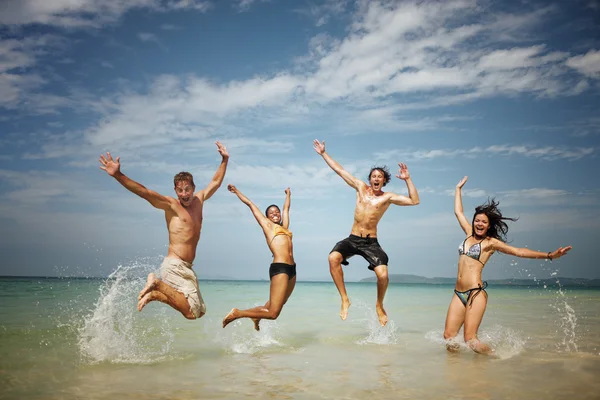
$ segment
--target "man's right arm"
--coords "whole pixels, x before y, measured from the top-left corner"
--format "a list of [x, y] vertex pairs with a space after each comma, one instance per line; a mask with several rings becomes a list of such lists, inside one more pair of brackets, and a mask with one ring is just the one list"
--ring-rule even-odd
[[113, 176], [118, 182], [128, 190], [133, 193], [148, 201], [152, 206], [158, 209], [167, 210], [171, 208], [171, 203], [169, 198], [147, 188], [141, 184], [129, 178], [123, 174], [119, 171], [118, 173]]
[[102, 155], [100, 157], [100, 168], [105, 171], [129, 191], [143, 198], [156, 208], [166, 210], [171, 207], [171, 202], [169, 198], [147, 188], [141, 184], [129, 178], [120, 171], [120, 157], [117, 157], [114, 161], [109, 152], [107, 152], [106, 156]]
[[356, 178], [344, 169], [341, 165], [331, 158], [325, 150], [325, 140], [322, 143], [315, 139], [313, 143], [313, 147], [318, 154], [321, 155], [330, 168], [336, 172], [347, 184], [357, 190], [359, 189], [359, 185], [363, 183], [363, 182]]

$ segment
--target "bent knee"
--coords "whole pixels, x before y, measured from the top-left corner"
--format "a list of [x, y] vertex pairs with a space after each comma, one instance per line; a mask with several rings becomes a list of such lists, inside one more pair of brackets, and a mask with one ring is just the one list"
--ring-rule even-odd
[[273, 319], [271, 320], [277, 319], [281, 312], [281, 308], [279, 309], [275, 309], [269, 310], [268, 316], [267, 319]]
[[339, 253], [337, 252], [333, 252], [328, 255], [328, 260], [331, 268], [332, 267], [340, 267], [343, 260], [343, 256]]
[[387, 270], [385, 271], [376, 273], [377, 279], [378, 281], [383, 282], [389, 282], [389, 279]]

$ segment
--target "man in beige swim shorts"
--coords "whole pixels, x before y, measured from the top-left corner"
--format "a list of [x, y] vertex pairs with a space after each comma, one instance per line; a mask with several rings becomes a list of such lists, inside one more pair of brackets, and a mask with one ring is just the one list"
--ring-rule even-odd
[[161, 280], [152, 273], [148, 275], [146, 285], [139, 294], [138, 311], [142, 310], [146, 304], [156, 300], [167, 304], [180, 312], [186, 319], [196, 319], [201, 317], [206, 313], [206, 308], [200, 292], [197, 278], [192, 266], [196, 253], [196, 248], [199, 240], [202, 223], [204, 202], [210, 198], [220, 186], [225, 175], [229, 156], [224, 145], [217, 141], [217, 148], [222, 157], [222, 161], [210, 183], [203, 189], [195, 193], [195, 186], [192, 175], [187, 172], [181, 172], [174, 176], [174, 187], [177, 197], [164, 196], [147, 188], [124, 175], [120, 170], [120, 157], [113, 159], [109, 152], [100, 156], [100, 168], [105, 171], [127, 189], [146, 200], [156, 208], [164, 210], [169, 236], [169, 251], [160, 268]]

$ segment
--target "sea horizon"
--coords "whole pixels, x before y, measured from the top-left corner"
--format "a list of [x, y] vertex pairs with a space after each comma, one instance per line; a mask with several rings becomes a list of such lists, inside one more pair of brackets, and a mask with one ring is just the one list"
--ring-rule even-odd
[[[572, 287], [583, 288], [596, 288], [600, 289], [600, 278], [575, 278], [556, 276], [555, 277], [530, 279], [514, 278], [484, 279], [489, 285], [513, 287], [563, 287], [567, 288]], [[390, 274], [390, 285], [422, 285], [445, 286], [454, 286], [456, 278], [444, 277], [438, 277], [430, 278], [421, 276], [405, 274]], [[110, 275], [108, 276], [77, 276], [73, 275], [57, 276], [25, 275], [0, 275], [0, 279], [49, 279], [62, 280], [67, 279], [88, 280], [96, 280], [117, 279]], [[226, 277], [215, 278], [204, 277], [199, 277], [198, 282], [270, 282], [266, 278], [256, 279], [224, 278]], [[376, 282], [375, 277], [366, 277], [359, 280], [347, 280], [346, 284], [372, 284]], [[298, 279], [297, 283], [329, 283], [333, 284], [333, 280], [316, 280]], [[394, 280], [400, 278], [421, 279], [424, 281], [410, 281]]]

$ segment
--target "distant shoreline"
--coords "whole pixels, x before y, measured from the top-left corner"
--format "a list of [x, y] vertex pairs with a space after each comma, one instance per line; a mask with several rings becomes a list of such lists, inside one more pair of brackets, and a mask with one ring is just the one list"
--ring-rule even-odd
[[[600, 288], [600, 279], [575, 278], [557, 277], [551, 277], [542, 279], [524, 279], [516, 278], [494, 279], [487, 279], [488, 284], [492, 285], [513, 286], [550, 286], [573, 287], [587, 287]], [[403, 274], [389, 274], [390, 283], [417, 284], [448, 285], [455, 285], [456, 278], [437, 277], [433, 278], [429, 278], [415, 275]], [[360, 282], [376, 282], [376, 277], [369, 277], [361, 280]]]
[[[488, 284], [500, 286], [529, 287], [535, 286], [538, 287], [566, 287], [589, 288], [600, 288], [600, 278], [593, 279], [581, 278], [552, 277], [543, 279], [521, 279], [517, 278], [495, 279], [487, 279]], [[456, 283], [456, 278], [441, 277], [429, 278], [421, 276], [405, 274], [392, 274], [388, 276], [391, 284], [424, 285], [435, 285], [452, 286]], [[0, 280], [36, 279], [55, 280], [101, 280], [112, 279], [108, 277], [55, 276], [22, 276], [0, 275]], [[264, 283], [269, 281], [265, 279], [238, 279], [227, 277], [221, 277], [217, 278], [199, 278], [198, 281], [220, 281], [225, 282], [229, 281], [250, 282]], [[349, 281], [346, 283], [376, 283], [376, 277], [368, 277], [357, 281]], [[298, 282], [307, 283], [332, 283], [332, 280], [298, 280]]]

